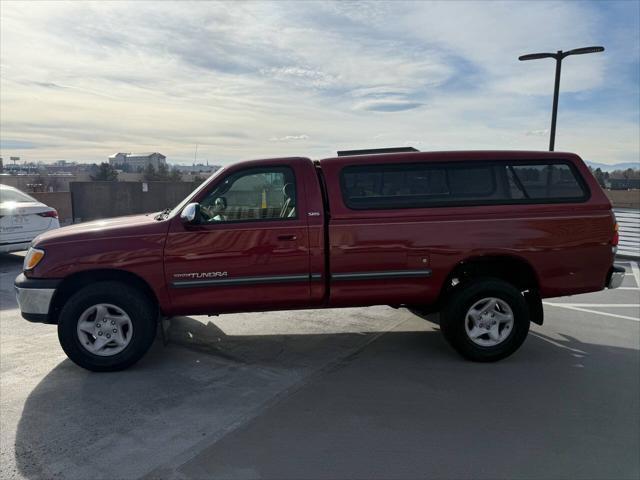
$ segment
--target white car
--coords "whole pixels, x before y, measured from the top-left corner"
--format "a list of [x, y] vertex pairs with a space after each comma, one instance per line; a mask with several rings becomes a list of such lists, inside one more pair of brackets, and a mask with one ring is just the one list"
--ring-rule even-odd
[[28, 249], [32, 240], [42, 232], [60, 227], [57, 211], [15, 188], [0, 183], [0, 253], [24, 250]]

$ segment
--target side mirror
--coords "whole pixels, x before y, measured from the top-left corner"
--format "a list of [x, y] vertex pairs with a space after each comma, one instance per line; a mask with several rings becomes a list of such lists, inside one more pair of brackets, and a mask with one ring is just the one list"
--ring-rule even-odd
[[199, 203], [190, 203], [181, 211], [180, 217], [181, 221], [186, 224], [191, 224], [196, 223], [200, 216], [200, 207]]

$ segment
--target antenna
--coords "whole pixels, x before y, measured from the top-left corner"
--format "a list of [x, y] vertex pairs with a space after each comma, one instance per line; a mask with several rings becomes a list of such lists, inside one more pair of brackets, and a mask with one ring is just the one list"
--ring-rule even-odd
[[198, 149], [198, 145], [197, 143], [195, 147], [194, 162], [194, 167], [197, 163], [197, 155]]

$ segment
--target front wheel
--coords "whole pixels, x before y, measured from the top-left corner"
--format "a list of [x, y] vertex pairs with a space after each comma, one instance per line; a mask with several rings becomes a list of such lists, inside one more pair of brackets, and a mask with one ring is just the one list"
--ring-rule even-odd
[[157, 325], [157, 320], [152, 303], [142, 293], [119, 282], [106, 281], [90, 285], [82, 289], [69, 298], [61, 310], [58, 322], [58, 335], [61, 346], [69, 358], [81, 367], [94, 371], [112, 371], [125, 369], [140, 359], [150, 347], [155, 337]]
[[529, 331], [530, 319], [528, 304], [522, 293], [512, 285], [499, 279], [488, 278], [477, 280], [464, 286], [449, 296], [441, 312], [441, 329], [447, 341], [462, 355], [470, 360], [484, 362], [496, 361], [511, 355], [522, 345]]

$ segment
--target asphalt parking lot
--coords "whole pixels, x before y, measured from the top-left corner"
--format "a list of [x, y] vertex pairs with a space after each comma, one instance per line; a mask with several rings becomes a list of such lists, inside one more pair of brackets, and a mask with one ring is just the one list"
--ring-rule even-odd
[[475, 364], [462, 360], [447, 346], [435, 326], [404, 311], [385, 307], [180, 318], [173, 323], [168, 347], [158, 342], [136, 367], [120, 373], [94, 374], [72, 365], [59, 347], [55, 327], [28, 323], [21, 319], [13, 295], [13, 280], [22, 266], [20, 255], [1, 255], [0, 260], [0, 454], [1, 478], [176, 478], [293, 478], [297, 479], [372, 478], [635, 478], [640, 478], [640, 277], [637, 262], [621, 262], [629, 273], [621, 289], [546, 301], [544, 327], [535, 326], [520, 352], [497, 364]]

